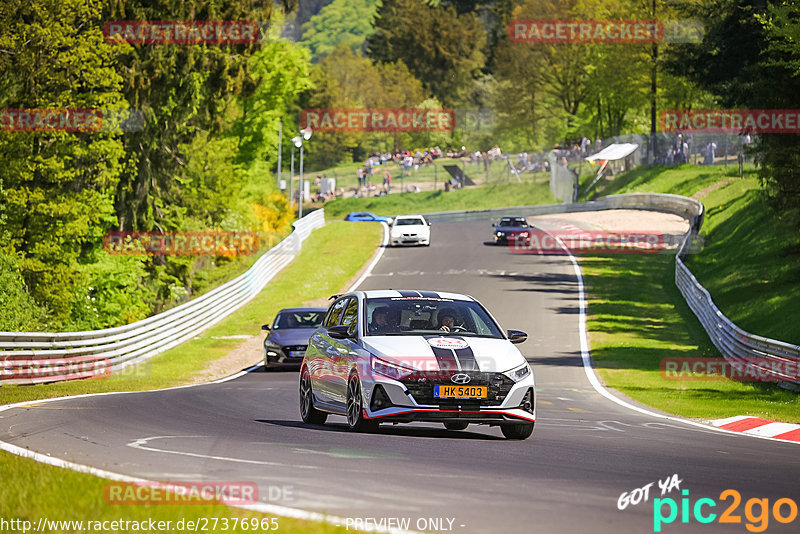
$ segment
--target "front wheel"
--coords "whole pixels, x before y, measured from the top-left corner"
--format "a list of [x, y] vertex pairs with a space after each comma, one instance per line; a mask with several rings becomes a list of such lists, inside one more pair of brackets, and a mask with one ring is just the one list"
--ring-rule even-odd
[[377, 422], [369, 420], [364, 417], [363, 397], [361, 393], [361, 385], [357, 374], [353, 373], [348, 380], [346, 397], [347, 413], [347, 421], [349, 429], [356, 432], [369, 432], [377, 430], [378, 426]]
[[313, 404], [313, 395], [310, 376], [307, 368], [303, 368], [301, 372], [300, 385], [300, 405], [301, 417], [304, 422], [308, 424], [313, 424], [320, 425], [324, 424], [327, 418], [327, 413], [317, 410]]
[[501, 425], [501, 430], [503, 434], [507, 439], [520, 440], [524, 440], [531, 436], [534, 428], [534, 423], [517, 423], [513, 424]]

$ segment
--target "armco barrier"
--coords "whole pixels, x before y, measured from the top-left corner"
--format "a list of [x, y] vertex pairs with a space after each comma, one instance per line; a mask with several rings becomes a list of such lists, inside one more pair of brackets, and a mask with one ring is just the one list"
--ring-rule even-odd
[[311, 231], [325, 225], [324, 210], [317, 210], [295, 223], [291, 234], [260, 257], [250, 269], [235, 279], [199, 297], [167, 311], [128, 325], [96, 331], [56, 333], [22, 333], [0, 332], [0, 384], [38, 383], [83, 378], [113, 372], [142, 361], [190, 339], [223, 319], [257, 295], [276, 274], [291, 261]]
[[682, 239], [675, 261], [675, 282], [687, 303], [699, 320], [714, 344], [723, 356], [732, 363], [747, 364], [761, 368], [759, 372], [769, 376], [783, 385], [795, 389], [800, 382], [797, 376], [785, 373], [785, 369], [796, 369], [800, 364], [800, 346], [766, 338], [744, 331], [727, 318], [715, 305], [709, 293], [697, 280], [685, 264], [684, 260], [703, 223], [704, 211], [703, 204], [694, 199], [678, 195], [646, 193], [607, 196], [585, 203], [513, 207], [464, 212], [458, 211], [429, 214], [425, 217], [432, 222], [449, 222], [490, 219], [505, 216], [533, 216], [546, 214], [578, 212], [614, 209], [637, 209], [666, 212], [679, 215], [690, 220], [691, 229]]

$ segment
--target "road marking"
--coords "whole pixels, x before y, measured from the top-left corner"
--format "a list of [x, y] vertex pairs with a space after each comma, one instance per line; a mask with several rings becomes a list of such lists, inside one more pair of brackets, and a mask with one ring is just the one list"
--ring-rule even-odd
[[32, 404], [27, 404], [19, 406], [21, 408], [44, 409], [57, 410], [86, 410], [95, 409], [90, 407], [54, 406], [46, 406], [41, 403], [36, 403]]
[[348, 292], [355, 291], [363, 282], [368, 276], [373, 276], [372, 271], [374, 267], [381, 258], [384, 252], [387, 248], [389, 236], [389, 227], [385, 222], [381, 222], [384, 231], [382, 245], [378, 253], [361, 276], [347, 291]]
[[593, 412], [589, 411], [583, 409], [570, 407], [568, 410], [579, 413], [591, 413]]
[[[181, 438], [189, 439], [206, 438], [210, 436], [151, 436], [153, 437], [141, 438], [127, 444], [126, 446], [140, 450], [200, 458], [203, 458], [238, 463], [286, 467], [286, 464], [282, 463], [257, 460], [251, 460], [221, 456], [200, 454], [190, 452], [156, 448], [145, 445], [153, 440]], [[317, 469], [319, 467], [296, 464], [292, 464], [291, 467], [302, 469]]]

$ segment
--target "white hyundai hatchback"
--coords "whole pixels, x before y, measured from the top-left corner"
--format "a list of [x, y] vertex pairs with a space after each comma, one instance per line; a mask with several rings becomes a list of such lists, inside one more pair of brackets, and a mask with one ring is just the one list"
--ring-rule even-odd
[[351, 430], [375, 430], [380, 423], [441, 422], [449, 430], [463, 430], [470, 424], [498, 426], [508, 439], [525, 439], [531, 435], [535, 421], [535, 390], [532, 369], [515, 345], [528, 338], [524, 332], [512, 330], [504, 332], [485, 308], [472, 297], [453, 293], [422, 291], [373, 290], [352, 292], [338, 297], [330, 307], [322, 324], [312, 335], [301, 367], [300, 382], [300, 409], [303, 422], [322, 425], [330, 414], [345, 416]]
[[430, 245], [430, 223], [427, 222], [422, 215], [402, 215], [394, 218], [390, 226], [390, 241], [391, 245]]

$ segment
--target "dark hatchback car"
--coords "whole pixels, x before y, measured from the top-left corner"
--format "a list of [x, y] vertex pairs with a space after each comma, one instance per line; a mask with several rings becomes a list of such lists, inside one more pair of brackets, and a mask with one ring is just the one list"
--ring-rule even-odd
[[263, 325], [261, 329], [269, 332], [264, 342], [264, 360], [265, 368], [272, 368], [286, 366], [292, 366], [299, 367], [305, 354], [311, 334], [321, 323], [327, 311], [326, 307], [305, 307], [303, 308], [286, 308], [279, 311], [272, 325]]
[[531, 228], [524, 217], [502, 217], [498, 223], [491, 225], [494, 227], [493, 234], [494, 244], [506, 244], [516, 240], [520, 241], [524, 240], [525, 245], [530, 242], [530, 234]]

